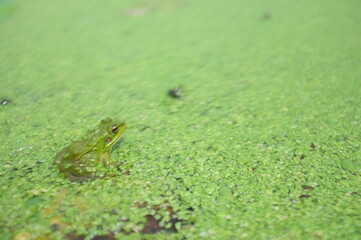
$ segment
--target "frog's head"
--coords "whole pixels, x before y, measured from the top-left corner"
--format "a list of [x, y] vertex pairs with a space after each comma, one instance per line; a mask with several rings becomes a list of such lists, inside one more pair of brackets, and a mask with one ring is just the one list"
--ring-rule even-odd
[[102, 136], [100, 144], [102, 146], [102, 150], [105, 151], [110, 151], [111, 147], [118, 141], [126, 129], [126, 124], [125, 122], [115, 121], [109, 118], [108, 118], [101, 120], [101, 121], [99, 125], [99, 129], [102, 134]]

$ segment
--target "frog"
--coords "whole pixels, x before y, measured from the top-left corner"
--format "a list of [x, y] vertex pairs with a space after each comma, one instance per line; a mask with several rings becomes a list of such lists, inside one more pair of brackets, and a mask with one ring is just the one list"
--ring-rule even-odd
[[112, 147], [118, 142], [125, 131], [127, 126], [125, 122], [119, 121], [115, 121], [110, 118], [106, 118], [101, 120], [99, 124], [93, 129], [88, 131], [82, 139], [76, 141], [65, 147], [57, 154], [53, 164], [57, 166], [60, 172], [62, 173], [72, 181], [81, 182], [97, 178], [103, 178], [109, 176], [117, 176], [111, 173], [110, 169], [114, 169], [117, 167], [117, 163], [111, 156]]

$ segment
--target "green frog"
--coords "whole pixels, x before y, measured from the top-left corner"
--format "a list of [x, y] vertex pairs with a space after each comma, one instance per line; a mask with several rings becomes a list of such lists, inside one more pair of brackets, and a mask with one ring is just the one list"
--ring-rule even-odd
[[54, 164], [58, 166], [59, 170], [72, 181], [84, 181], [96, 178], [110, 176], [115, 176], [110, 173], [110, 169], [114, 169], [117, 164], [111, 157], [111, 149], [119, 140], [126, 129], [126, 123], [113, 120], [109, 118], [101, 120], [100, 124], [94, 129], [87, 132], [86, 137], [80, 140], [74, 142], [60, 151], [57, 155]]

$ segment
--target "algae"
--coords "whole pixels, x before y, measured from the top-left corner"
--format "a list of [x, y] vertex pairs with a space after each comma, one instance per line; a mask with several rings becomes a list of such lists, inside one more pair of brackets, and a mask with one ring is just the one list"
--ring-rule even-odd
[[[360, 41], [361, 31], [357, 23], [361, 21], [356, 0], [334, 1], [251, 1], [180, 0], [134, 1], [67, 0], [53, 1], [40, 0], [26, 1], [11, 0], [0, 2], [0, 19], [5, 5], [17, 10], [0, 21], [0, 100], [11, 100], [10, 104], [0, 106], [0, 239], [176, 239], [358, 239], [361, 233], [360, 126]], [[70, 142], [83, 136], [86, 131], [107, 115], [125, 119], [129, 126], [121, 147], [113, 149], [113, 157], [128, 169], [122, 176], [110, 179], [100, 179], [83, 183], [74, 183], [62, 177], [52, 163], [57, 153]], [[177, 86], [184, 88], [181, 99], [169, 97], [168, 91]]]

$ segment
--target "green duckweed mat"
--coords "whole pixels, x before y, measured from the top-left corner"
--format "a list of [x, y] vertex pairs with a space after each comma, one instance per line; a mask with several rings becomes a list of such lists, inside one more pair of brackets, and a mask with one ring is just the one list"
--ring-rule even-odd
[[[361, 239], [361, 55], [360, 0], [245, 1], [192, 0], [126, 0], [122, 1], [80, 0], [0, 0], [0, 239], [31, 240], [62, 239], [70, 240], [159, 239]], [[121, 118], [129, 125], [122, 142], [113, 149], [113, 157], [125, 167], [120, 177], [78, 183], [68, 181], [52, 164], [57, 153], [65, 146], [82, 137], [105, 117]], [[168, 90], [180, 88], [180, 98], [169, 96]]]

